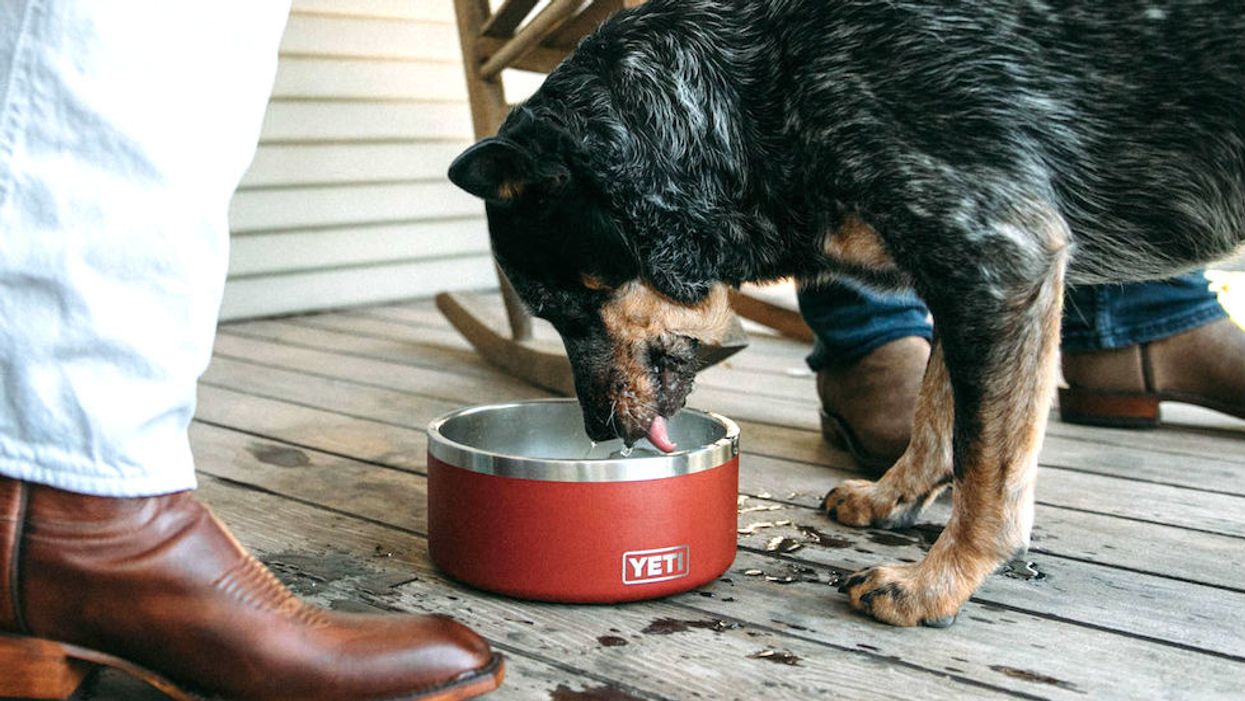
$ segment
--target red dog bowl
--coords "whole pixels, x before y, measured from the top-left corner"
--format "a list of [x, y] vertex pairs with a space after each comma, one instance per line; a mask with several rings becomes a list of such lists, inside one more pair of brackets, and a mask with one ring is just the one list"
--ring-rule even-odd
[[659, 453], [642, 440], [631, 454], [623, 457], [621, 440], [594, 445], [585, 437], [579, 405], [573, 400], [538, 400], [467, 408], [433, 421], [428, 430], [429, 540], [432, 561], [455, 579], [479, 588], [522, 598], [566, 602], [615, 602], [652, 598], [689, 590], [713, 580], [731, 566], [736, 552], [738, 469], [738, 427], [727, 418], [704, 412], [684, 409], [669, 422], [669, 437], [683, 449], [670, 454]]

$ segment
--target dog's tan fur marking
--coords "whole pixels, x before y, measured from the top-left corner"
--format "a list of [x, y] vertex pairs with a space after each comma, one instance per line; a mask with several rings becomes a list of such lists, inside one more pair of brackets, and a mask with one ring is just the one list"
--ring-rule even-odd
[[[951, 618], [985, 578], [1003, 562], [1027, 546], [1032, 522], [1037, 459], [1055, 386], [1055, 368], [1059, 338], [1067, 238], [1066, 225], [1054, 214], [1032, 229], [1050, 254], [1051, 270], [1037, 286], [1026, 293], [1016, 292], [1005, 341], [988, 361], [990, 366], [979, 417], [980, 434], [961, 457], [966, 470], [956, 482], [952, 517], [922, 563], [877, 567], [855, 574], [847, 587], [852, 604], [878, 619], [901, 626]], [[892, 478], [889, 472], [879, 484], [852, 488], [852, 501], [857, 505], [881, 501], [890, 492], [902, 492], [902, 485], [916, 475], [916, 485], [942, 468], [917, 469], [904, 463], [903, 473]], [[918, 412], [912, 445], [929, 438], [931, 445], [952, 440], [945, 417]], [[931, 455], [940, 466], [951, 452], [946, 444]], [[936, 368], [933, 362], [926, 379]]]
[[830, 258], [846, 263], [866, 268], [886, 269], [894, 267], [894, 263], [889, 254], [883, 241], [876, 231], [856, 214], [849, 214], [839, 228], [827, 233], [823, 246], [824, 253]]
[[648, 285], [637, 281], [632, 281], [619, 288], [611, 300], [601, 309], [602, 319], [610, 335], [619, 344], [631, 344], [669, 334], [689, 336], [704, 342], [712, 343], [721, 341], [729, 329], [732, 316], [726, 286], [722, 284], [715, 285], [704, 299], [694, 305], [683, 305], [663, 295]]
[[596, 290], [608, 289], [608, 285], [598, 278], [588, 274], [581, 274], [581, 281], [584, 286], [589, 289]]
[[650, 343], [665, 336], [688, 336], [707, 343], [720, 342], [728, 331], [733, 317], [725, 284], [715, 285], [704, 299], [694, 305], [685, 305], [674, 301], [642, 282], [632, 281], [618, 288], [611, 299], [601, 308], [601, 318], [613, 342], [614, 364], [619, 386], [610, 390], [614, 413], [624, 416], [645, 416], [657, 402], [656, 392], [645, 357]]

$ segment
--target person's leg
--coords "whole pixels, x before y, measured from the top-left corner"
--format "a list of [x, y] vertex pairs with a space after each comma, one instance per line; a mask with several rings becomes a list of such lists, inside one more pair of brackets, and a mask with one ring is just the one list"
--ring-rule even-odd
[[117, 666], [163, 686], [200, 690], [238, 699], [466, 698], [497, 686], [502, 662], [476, 634], [438, 616], [353, 616], [321, 611], [299, 602], [193, 498], [194, 474], [186, 430], [193, 411], [196, 380], [209, 358], [226, 265], [228, 200], [253, 150], [275, 67], [276, 48], [288, 8], [277, 2], [182, 3], [16, 0], [0, 3], [0, 665], [0, 697], [64, 698], [93, 663]]
[[1203, 270], [1165, 280], [1115, 285], [1094, 285], [1069, 287], [1062, 327], [1062, 351], [1077, 354], [1103, 350], [1113, 350], [1150, 342], [1182, 333], [1227, 317], [1227, 313], [1209, 287]]
[[1172, 400], [1202, 405], [1245, 418], [1245, 334], [1230, 321], [1201, 271], [1166, 280], [1122, 285], [1083, 286], [1069, 290], [1063, 325], [1063, 372], [1069, 387], [1060, 391], [1061, 417], [1067, 422], [1114, 426], [1153, 426], [1159, 423], [1159, 401]]
[[105, 4], [24, 1], [0, 5], [0, 257], [0, 474], [79, 492], [108, 496], [152, 495], [192, 488], [196, 483], [186, 430], [194, 408], [196, 379], [208, 363], [227, 263], [227, 205], [232, 192], [251, 157], [275, 69], [275, 48], [287, 11], [280, 2], [190, 5], [157, 3]]
[[917, 395], [929, 356], [932, 330], [927, 309], [912, 293], [881, 293], [847, 280], [799, 290], [800, 310], [815, 335], [814, 351], [808, 358], [809, 367], [817, 372], [818, 393], [822, 403], [822, 433], [832, 445], [848, 451], [862, 467], [875, 472], [886, 469], [904, 452], [909, 440]]
[[798, 297], [801, 314], [814, 332], [815, 340], [814, 350], [807, 360], [810, 368], [816, 372], [832, 366], [847, 366], [857, 362], [873, 351], [888, 343], [907, 337], [923, 338], [928, 342], [932, 337], [932, 325], [927, 307], [911, 292], [880, 292], [849, 279], [842, 279], [815, 286], [801, 286]]

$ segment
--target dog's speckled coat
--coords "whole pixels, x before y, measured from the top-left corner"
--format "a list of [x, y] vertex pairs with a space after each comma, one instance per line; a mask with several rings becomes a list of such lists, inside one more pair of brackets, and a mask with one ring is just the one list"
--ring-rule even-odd
[[[553, 322], [565, 339], [590, 435], [639, 438], [655, 415], [675, 412], [691, 387], [695, 339], [712, 337], [714, 323], [690, 323], [688, 313], [721, 314], [719, 285], [794, 275], [810, 282], [845, 273], [879, 286], [912, 286], [934, 314], [937, 336], [910, 450], [878, 483], [845, 482], [827, 496], [826, 508], [844, 524], [885, 525], [909, 520], [950, 479], [955, 488], [952, 520], [923, 563], [866, 569], [844, 585], [853, 603], [881, 620], [901, 625], [946, 625], [985, 576], [1029, 541], [1036, 462], [1053, 387], [1063, 284], [1159, 278], [1229, 254], [1245, 240], [1245, 6], [1235, 1], [1152, 2], [1041, 0], [923, 3], [904, 0], [654, 0], [616, 16], [585, 41], [532, 98], [512, 112], [497, 137], [473, 146], [451, 168], [452, 180], [487, 201], [495, 254], [532, 312]], [[616, 309], [644, 309], [634, 319]]]

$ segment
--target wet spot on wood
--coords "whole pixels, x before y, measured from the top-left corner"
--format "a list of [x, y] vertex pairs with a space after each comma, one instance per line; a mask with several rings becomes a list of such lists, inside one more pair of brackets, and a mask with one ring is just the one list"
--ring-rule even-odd
[[1025, 581], [1040, 581], [1046, 579], [1046, 574], [1038, 569], [1036, 563], [1023, 560], [1014, 560], [1003, 565], [999, 572], [1004, 576]]
[[248, 447], [248, 451], [258, 460], [263, 463], [286, 468], [303, 467], [310, 465], [311, 461], [308, 455], [301, 450], [278, 445], [254, 443]]
[[560, 683], [550, 694], [551, 701], [644, 701], [639, 697], [635, 696], [612, 686], [589, 687], [576, 691]]
[[800, 658], [791, 652], [779, 650], [763, 650], [748, 656], [749, 658], [762, 660], [770, 662], [792, 666], [799, 666]]
[[905, 530], [905, 532], [917, 536], [921, 541], [924, 547], [932, 546], [942, 534], [944, 527], [942, 524], [930, 523], [919, 524]]
[[596, 638], [599, 644], [604, 647], [611, 647], [624, 646], [628, 644], [627, 639], [614, 635], [607, 635]]
[[853, 545], [853, 541], [845, 538], [829, 535], [812, 526], [806, 525], [797, 525], [796, 527], [804, 536], [808, 540], [818, 545], [831, 548], [845, 548]]
[[666, 618], [658, 618], [653, 621], [640, 632], [655, 635], [666, 635], [687, 631], [694, 628], [720, 632], [741, 627], [741, 624], [717, 619], [691, 620]]
[[898, 533], [881, 531], [869, 531], [866, 537], [873, 543], [885, 546], [905, 546], [920, 545], [920, 540], [917, 538], [909, 537]]
[[385, 613], [386, 610], [363, 602], [347, 599], [335, 599], [329, 602], [329, 608], [335, 611], [347, 613], [359, 613], [368, 614]]
[[[293, 593], [306, 597], [339, 593], [338, 599], [346, 599], [339, 594], [348, 592], [352, 601], [385, 609], [387, 602], [397, 595], [395, 588], [417, 580], [413, 575], [402, 573], [381, 573], [366, 565], [367, 561], [345, 553], [336, 552], [320, 553], [296, 552], [283, 552], [269, 555], [261, 555], [260, 559]], [[321, 601], [322, 604], [333, 605], [331, 601]]]
[[1053, 677], [1035, 672], [1002, 665], [991, 665], [990, 669], [1012, 678], [1034, 683], [1052, 686], [1067, 690], [1078, 691], [1077, 687], [1073, 684]]

